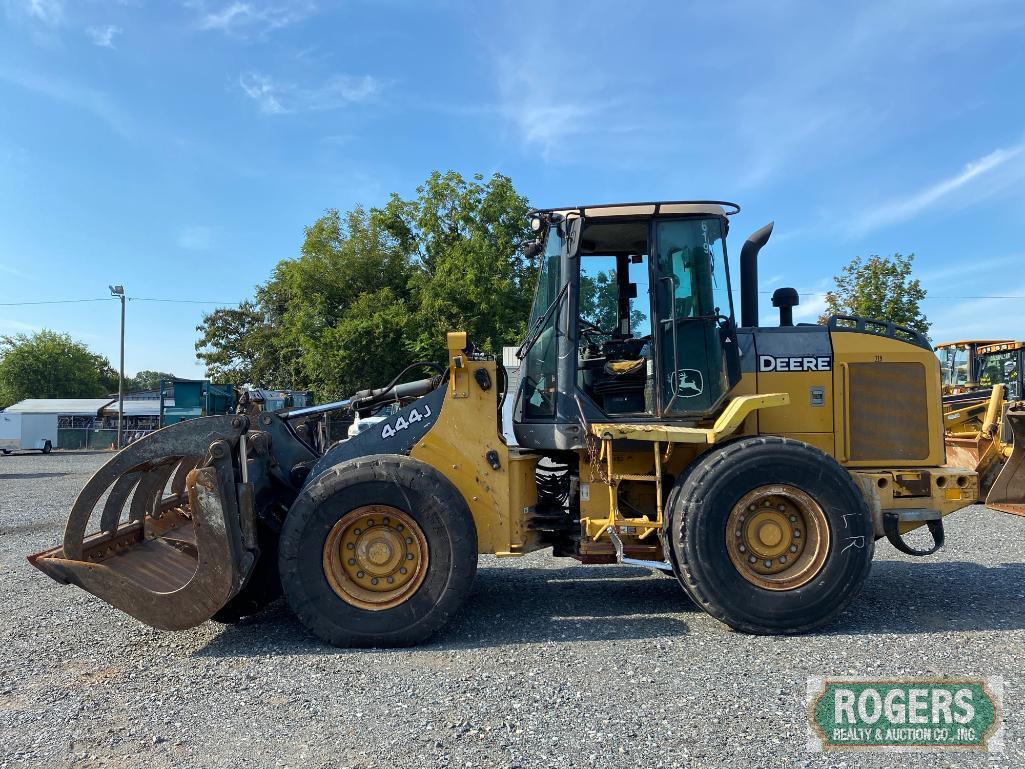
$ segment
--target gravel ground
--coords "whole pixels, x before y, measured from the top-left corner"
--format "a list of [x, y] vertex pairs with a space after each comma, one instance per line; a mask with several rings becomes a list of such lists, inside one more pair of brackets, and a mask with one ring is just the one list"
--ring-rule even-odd
[[[880, 542], [873, 573], [858, 602], [825, 633], [801, 638], [752, 637], [731, 632], [690, 605], [674, 580], [629, 567], [587, 567], [539, 552], [518, 560], [483, 559], [473, 595], [459, 617], [429, 644], [412, 650], [350, 651], [325, 647], [307, 634], [282, 604], [238, 626], [206, 625], [170, 634], [145, 627], [80, 590], [52, 582], [26, 564], [25, 555], [57, 544], [73, 497], [108, 454], [60, 453], [0, 457], [0, 706], [0, 767], [402, 767], [406, 766], [555, 767], [634, 766], [643, 767], [1024, 766], [1021, 676], [1025, 646], [1025, 521], [975, 507], [949, 518], [943, 554], [916, 561]], [[1005, 753], [813, 754], [806, 752], [805, 689], [809, 675], [999, 675], [1005, 679]]]

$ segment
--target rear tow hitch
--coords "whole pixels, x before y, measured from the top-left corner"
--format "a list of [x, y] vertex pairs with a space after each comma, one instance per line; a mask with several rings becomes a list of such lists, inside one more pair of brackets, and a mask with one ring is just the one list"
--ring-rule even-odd
[[[900, 513], [893, 511], [887, 511], [883, 513], [883, 523], [884, 533], [888, 541], [899, 551], [909, 555], [919, 557], [931, 555], [939, 550], [944, 544], [944, 530], [942, 518], [939, 514], [933, 513], [936, 517], [924, 518], [920, 513], [932, 514], [932, 511], [905, 510]], [[912, 547], [905, 542], [899, 530], [900, 522], [917, 521], [924, 520], [933, 539], [933, 547], [926, 549], [920, 549]]]

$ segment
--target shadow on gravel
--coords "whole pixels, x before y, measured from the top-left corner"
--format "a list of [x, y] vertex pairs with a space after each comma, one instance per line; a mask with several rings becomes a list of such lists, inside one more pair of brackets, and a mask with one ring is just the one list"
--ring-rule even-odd
[[29, 480], [62, 477], [70, 474], [65, 472], [36, 472], [34, 473], [10, 473], [6, 474], [0, 473], [0, 480]]
[[1025, 564], [1015, 563], [987, 566], [971, 562], [875, 561], [870, 578], [852, 606], [830, 629], [830, 634], [918, 634], [959, 631], [1015, 630], [1025, 629]]
[[[643, 568], [606, 566], [598, 567], [580, 566], [564, 568], [480, 568], [470, 598], [448, 627], [418, 649], [433, 650], [476, 648], [516, 644], [577, 641], [643, 640], [686, 635], [689, 626], [677, 613], [698, 611], [674, 578], [655, 575]], [[280, 600], [256, 617], [228, 627], [196, 654], [200, 656], [242, 656], [276, 654], [343, 654], [361, 651], [338, 649], [322, 643], [304, 629]]]

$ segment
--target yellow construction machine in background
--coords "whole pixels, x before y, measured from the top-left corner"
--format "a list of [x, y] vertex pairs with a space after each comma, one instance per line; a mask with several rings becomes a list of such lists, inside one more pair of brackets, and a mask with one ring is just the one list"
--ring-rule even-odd
[[1025, 343], [1018, 341], [998, 341], [970, 340], [940, 344], [935, 348], [941, 365], [941, 377], [944, 393], [943, 421], [947, 454], [947, 466], [972, 468], [979, 473], [980, 494], [987, 498], [997, 477], [1012, 454], [1016, 442], [1014, 426], [1015, 403], [1023, 398], [1023, 357], [1025, 353]]

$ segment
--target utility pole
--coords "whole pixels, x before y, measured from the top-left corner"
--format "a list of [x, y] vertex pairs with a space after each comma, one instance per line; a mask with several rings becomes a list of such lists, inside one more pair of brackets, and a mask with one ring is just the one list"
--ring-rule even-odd
[[119, 451], [123, 446], [124, 397], [124, 366], [126, 298], [123, 285], [109, 286], [112, 296], [120, 297], [121, 309], [120, 342], [120, 360], [118, 394], [118, 412], [117, 445]]

